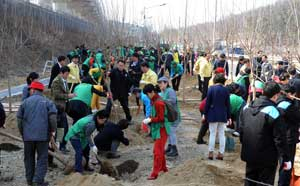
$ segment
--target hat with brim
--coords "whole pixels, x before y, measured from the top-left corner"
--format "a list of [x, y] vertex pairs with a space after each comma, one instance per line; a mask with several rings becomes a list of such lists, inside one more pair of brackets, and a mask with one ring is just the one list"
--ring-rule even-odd
[[163, 82], [168, 82], [170, 80], [166, 77], [164, 76], [160, 78], [159, 78], [157, 82], [159, 83], [165, 81]]

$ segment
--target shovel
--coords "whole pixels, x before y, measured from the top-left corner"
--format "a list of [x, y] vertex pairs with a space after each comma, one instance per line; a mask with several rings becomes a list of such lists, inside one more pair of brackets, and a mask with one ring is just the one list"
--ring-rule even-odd
[[[62, 155], [59, 154], [52, 151], [48, 150], [48, 154], [52, 156], [60, 162], [65, 166], [64, 169], [64, 173], [66, 174], [70, 174], [74, 169], [75, 162], [73, 158], [67, 158]], [[6, 132], [0, 131], [0, 135], [7, 137], [8, 137], [19, 142], [23, 142], [22, 138], [15, 136]], [[83, 167], [86, 163], [86, 161], [84, 157], [83, 156], [82, 162]]]

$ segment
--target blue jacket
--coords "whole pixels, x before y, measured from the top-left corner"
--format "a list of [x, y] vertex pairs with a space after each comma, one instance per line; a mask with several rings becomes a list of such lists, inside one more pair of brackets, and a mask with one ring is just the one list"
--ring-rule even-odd
[[219, 84], [211, 86], [208, 90], [206, 103], [205, 110], [205, 115], [206, 119], [209, 123], [214, 122], [221, 122], [226, 123], [227, 121], [230, 117], [230, 96], [229, 91], [222, 85], [217, 85]]
[[23, 101], [30, 96], [29, 93], [29, 85], [25, 85], [27, 86], [23, 87], [22, 94], [22, 101]]
[[50, 123], [49, 116], [52, 114], [56, 114], [57, 110], [55, 104], [49, 100], [40, 93], [36, 93], [31, 96], [24, 100], [24, 101], [21, 105], [17, 113], [17, 118], [21, 120], [22, 122], [22, 132], [23, 140], [26, 141], [47, 141], [49, 138], [49, 132], [51, 128], [52, 127], [48, 124]]
[[177, 74], [178, 75], [182, 75], [183, 73], [183, 68], [182, 64], [177, 64], [176, 68], [172, 67], [174, 66], [172, 64], [171, 71], [171, 77], [173, 77]]
[[145, 107], [146, 112], [145, 117], [148, 118], [151, 116], [151, 101], [149, 97], [142, 92], [141, 91], [140, 98], [142, 101]]

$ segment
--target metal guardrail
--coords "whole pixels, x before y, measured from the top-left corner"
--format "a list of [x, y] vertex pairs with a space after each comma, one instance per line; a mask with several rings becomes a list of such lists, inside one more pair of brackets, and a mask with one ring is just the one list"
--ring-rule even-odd
[[[12, 94], [10, 95], [14, 96], [22, 94], [23, 87], [27, 85], [25, 84], [21, 84], [23, 85], [16, 86], [11, 88]], [[5, 90], [1, 90], [0, 93], [0, 99], [5, 99], [3, 98], [8, 97], [8, 89], [3, 89]], [[45, 79], [40, 79], [40, 83], [41, 82], [46, 86], [48, 85], [49, 81], [50, 78], [43, 78]]]

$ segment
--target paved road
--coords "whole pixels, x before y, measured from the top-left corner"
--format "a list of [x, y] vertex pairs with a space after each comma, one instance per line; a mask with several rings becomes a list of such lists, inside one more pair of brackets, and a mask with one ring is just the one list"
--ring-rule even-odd
[[[12, 96], [18, 95], [22, 94], [23, 88], [23, 87], [27, 85], [25, 84], [23, 84], [18, 86], [12, 87], [11, 92], [12, 90]], [[8, 94], [8, 89], [4, 89], [6, 90], [1, 90], [0, 93], [0, 100], [6, 97], [8, 97], [9, 93]], [[41, 82], [46, 86], [48, 85], [50, 78], [44, 78], [46, 79], [41, 79], [40, 82]]]

